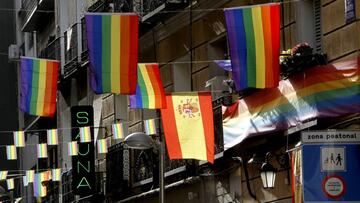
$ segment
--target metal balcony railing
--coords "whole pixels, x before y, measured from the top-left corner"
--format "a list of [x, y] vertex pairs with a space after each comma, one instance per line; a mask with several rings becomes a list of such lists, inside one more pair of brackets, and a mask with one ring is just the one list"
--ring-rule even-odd
[[75, 23], [72, 27], [65, 32], [64, 33], [65, 54], [65, 56], [64, 77], [71, 74], [73, 72], [77, 69], [78, 65], [78, 30], [77, 23]]
[[58, 38], [54, 40], [49, 43], [48, 44], [43, 50], [41, 50], [40, 54], [40, 58], [43, 58], [55, 60], [61, 60], [61, 42], [60, 44], [61, 37]]
[[21, 3], [21, 11], [23, 20], [26, 21], [32, 14], [35, 10], [37, 5], [38, 5], [39, 0], [22, 0]]

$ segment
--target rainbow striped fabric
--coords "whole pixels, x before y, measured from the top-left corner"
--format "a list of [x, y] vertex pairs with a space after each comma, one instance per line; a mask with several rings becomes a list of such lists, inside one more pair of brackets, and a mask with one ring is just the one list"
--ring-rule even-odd
[[35, 174], [35, 179], [33, 183], [34, 196], [37, 197], [45, 197], [47, 192], [46, 186], [43, 186], [42, 184], [43, 180], [43, 176], [42, 173], [39, 173]]
[[99, 154], [103, 153], [107, 153], [108, 151], [108, 140], [106, 139], [100, 139], [97, 144], [98, 152]]
[[107, 93], [134, 94], [136, 89], [136, 88], [138, 53], [138, 30], [139, 18], [137, 14], [133, 13], [123, 13], [119, 14], [111, 13], [87, 13], [85, 16], [87, 38], [90, 62], [91, 86], [96, 94]]
[[7, 177], [8, 171], [0, 171], [0, 180], [5, 180]]
[[78, 154], [78, 145], [77, 141], [71, 141], [73, 142], [69, 142], [68, 145], [68, 155], [71, 156], [77, 156]]
[[146, 120], [144, 121], [145, 131], [147, 135], [155, 135], [156, 133], [156, 126], [155, 119], [148, 119], [150, 120]]
[[270, 88], [278, 86], [280, 76], [279, 71], [280, 34], [280, 5], [276, 3], [272, 4], [268, 4], [245, 7], [229, 8], [224, 10], [226, 19], [227, 29], [232, 67], [232, 72], [235, 83], [236, 89], [240, 90], [251, 87], [256, 88]]
[[15, 160], [17, 159], [17, 155], [16, 146], [14, 145], [8, 145], [7, 147], [6, 145], [7, 160]]
[[91, 132], [90, 127], [82, 127], [79, 129], [80, 133], [80, 142], [82, 143], [91, 142]]
[[46, 158], [48, 157], [47, 152], [47, 144], [45, 143], [41, 144], [38, 144], [37, 147], [37, 154], [38, 158]]
[[51, 171], [52, 177], [52, 181], [61, 181], [61, 169], [59, 168], [55, 169], [52, 169], [52, 173]]
[[20, 109], [25, 112], [32, 115], [48, 117], [53, 117], [55, 112], [56, 106], [57, 85], [58, 75], [59, 62], [50, 60], [43, 59], [29, 58], [21, 57], [21, 88]]
[[24, 187], [28, 186], [28, 182], [29, 183], [27, 179], [27, 176], [23, 176], [22, 179], [23, 177], [23, 185]]
[[9, 190], [13, 190], [14, 188], [14, 179], [12, 178], [13, 179], [8, 179], [6, 180], [7, 184], [7, 189]]
[[123, 139], [124, 137], [124, 130], [123, 123], [115, 123], [117, 124], [113, 124], [112, 127], [113, 138], [116, 139]]
[[50, 145], [58, 145], [58, 134], [57, 129], [49, 129], [51, 130], [47, 130], [47, 144]]
[[165, 94], [159, 71], [158, 64], [138, 64], [138, 80], [137, 78], [138, 83], [136, 89], [136, 94], [130, 96], [130, 108], [138, 108], [157, 109], [166, 108], [166, 103]]
[[27, 170], [26, 173], [27, 181], [30, 183], [34, 182], [35, 176], [35, 170]]
[[25, 138], [24, 131], [17, 131], [13, 132], [14, 139], [14, 143], [16, 147], [25, 147]]

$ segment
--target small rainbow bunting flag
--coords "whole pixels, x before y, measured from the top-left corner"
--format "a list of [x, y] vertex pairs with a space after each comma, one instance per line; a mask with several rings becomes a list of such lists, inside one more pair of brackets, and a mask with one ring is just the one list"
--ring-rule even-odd
[[55, 169], [52, 169], [52, 181], [61, 181], [61, 169], [59, 168]]
[[136, 89], [136, 94], [129, 97], [130, 101], [130, 108], [136, 108], [157, 109], [166, 108], [166, 104], [165, 93], [161, 79], [159, 71], [158, 64], [138, 64], [138, 83]]
[[0, 171], [0, 180], [5, 180], [7, 177], [8, 171]]
[[224, 10], [225, 14], [231, 59], [232, 73], [235, 83], [236, 89], [239, 90], [245, 89], [250, 87], [257, 88], [272, 88], [278, 86], [280, 77], [279, 72], [280, 35], [280, 7], [278, 3], [269, 4], [231, 8], [227, 8]]
[[71, 156], [77, 156], [78, 154], [78, 145], [77, 141], [71, 141], [73, 142], [69, 142], [68, 145], [68, 155]]
[[51, 180], [52, 176], [52, 171], [50, 170], [46, 170], [48, 171], [45, 171], [41, 173], [39, 174], [41, 174], [41, 178], [42, 182]]
[[14, 179], [12, 178], [13, 179], [9, 179], [5, 180], [7, 181], [7, 189], [9, 190], [13, 190], [14, 188]]
[[38, 158], [46, 158], [48, 157], [47, 152], [47, 147], [46, 143], [42, 143], [44, 144], [38, 144], [37, 147], [37, 152]]
[[50, 145], [58, 145], [58, 136], [57, 129], [49, 129], [51, 130], [47, 130], [47, 144]]
[[27, 170], [26, 173], [27, 181], [30, 183], [34, 182], [35, 176], [35, 170]]
[[27, 176], [23, 176], [22, 179], [23, 177], [23, 185], [24, 187], [28, 186], [28, 182], [29, 183], [27, 179]]
[[103, 153], [107, 153], [108, 151], [108, 140], [106, 139], [100, 139], [97, 144], [98, 152], [99, 154]]
[[80, 130], [80, 142], [83, 143], [91, 142], [91, 132], [90, 127], [81, 127]]
[[101, 13], [87, 13], [85, 16], [86, 29], [90, 63], [91, 86], [95, 93], [99, 94], [104, 93], [131, 94], [135, 93], [136, 88], [138, 53], [138, 32], [139, 18], [136, 13], [121, 14], [113, 13], [109, 14]]
[[25, 147], [25, 140], [24, 131], [17, 131], [13, 132], [14, 139], [14, 143], [16, 147]]
[[155, 135], [156, 133], [156, 126], [155, 119], [148, 119], [150, 120], [146, 120], [144, 121], [145, 131], [147, 135]]
[[58, 75], [59, 61], [55, 61], [43, 59], [21, 57], [21, 89], [20, 108], [22, 111], [32, 115], [48, 117], [53, 117], [55, 112], [56, 106], [57, 85]]
[[116, 139], [123, 139], [124, 137], [124, 130], [123, 123], [117, 123], [112, 125], [113, 138]]
[[17, 155], [16, 146], [14, 145], [8, 145], [7, 147], [6, 145], [7, 160], [15, 160], [17, 159]]
[[35, 174], [35, 179], [33, 183], [34, 191], [34, 196], [37, 197], [45, 197], [47, 192], [46, 186], [43, 186], [42, 184], [43, 180], [42, 182], [43, 177], [41, 176], [44, 176], [40, 173], [36, 173], [38, 174]]

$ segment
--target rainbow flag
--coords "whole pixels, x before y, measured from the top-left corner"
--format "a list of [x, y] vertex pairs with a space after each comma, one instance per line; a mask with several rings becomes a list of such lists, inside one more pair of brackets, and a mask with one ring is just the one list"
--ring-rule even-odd
[[42, 143], [44, 144], [38, 144], [37, 147], [37, 152], [38, 158], [46, 158], [48, 157], [47, 152], [47, 147], [46, 143]]
[[108, 151], [108, 140], [106, 139], [102, 139], [98, 140], [97, 144], [98, 152], [99, 154], [103, 153], [107, 153]]
[[91, 132], [90, 127], [82, 127], [78, 130], [80, 130], [80, 142], [82, 143], [91, 142]]
[[21, 85], [20, 108], [22, 111], [32, 115], [48, 117], [53, 117], [55, 112], [56, 106], [57, 85], [58, 75], [59, 62], [50, 60], [43, 59], [29, 58], [21, 57]]
[[13, 132], [14, 139], [14, 143], [16, 147], [25, 147], [25, 138], [24, 131], [17, 131]]
[[0, 180], [5, 180], [7, 176], [8, 172], [9, 171], [0, 171]]
[[113, 13], [87, 13], [85, 16], [86, 29], [90, 63], [91, 86], [95, 93], [99, 94], [104, 93], [134, 94], [136, 89], [137, 77], [138, 47], [138, 30], [139, 18], [137, 14], [133, 13], [124, 14], [126, 13]]
[[23, 185], [24, 187], [28, 186], [28, 182], [29, 183], [27, 179], [27, 176], [23, 176], [22, 179], [23, 177]]
[[225, 14], [228, 36], [233, 78], [235, 82], [236, 89], [239, 90], [245, 89], [250, 87], [257, 88], [272, 88], [278, 85], [280, 76], [279, 71], [280, 36], [280, 6], [277, 2], [273, 4], [268, 4], [244, 7], [230, 8], [224, 10]]
[[58, 145], [58, 134], [57, 129], [49, 129], [51, 130], [47, 130], [47, 144], [50, 145]]
[[15, 160], [17, 159], [17, 155], [16, 146], [14, 145], [8, 145], [7, 147], [6, 145], [7, 160]]
[[27, 170], [26, 173], [27, 181], [30, 183], [34, 182], [35, 176], [35, 170]]
[[150, 120], [146, 120], [144, 121], [145, 131], [147, 135], [155, 135], [156, 133], [156, 126], [155, 119], [148, 119]]
[[166, 108], [166, 103], [165, 94], [159, 71], [158, 64], [138, 64], [138, 80], [137, 78], [138, 83], [136, 89], [136, 94], [129, 97], [130, 101], [130, 108], [138, 108], [157, 109]]
[[123, 123], [117, 123], [112, 125], [113, 138], [116, 139], [123, 139], [124, 137], [124, 132]]
[[68, 145], [68, 155], [71, 156], [77, 156], [78, 154], [78, 145], [77, 141], [71, 141], [73, 142], [69, 142]]
[[9, 190], [13, 190], [14, 188], [14, 179], [12, 178], [13, 179], [8, 179], [6, 180], [7, 184], [7, 189]]
[[40, 173], [41, 179], [42, 182], [51, 180], [52, 176], [52, 171], [48, 170]]
[[59, 168], [55, 169], [52, 169], [52, 173], [51, 171], [52, 177], [52, 181], [61, 181], [61, 169]]
[[43, 179], [43, 175], [41, 173], [37, 173], [36, 175], [35, 173], [35, 179], [33, 183], [34, 192], [34, 196], [37, 197], [45, 197], [47, 192], [46, 186], [43, 186], [42, 184], [43, 180], [41, 179]]

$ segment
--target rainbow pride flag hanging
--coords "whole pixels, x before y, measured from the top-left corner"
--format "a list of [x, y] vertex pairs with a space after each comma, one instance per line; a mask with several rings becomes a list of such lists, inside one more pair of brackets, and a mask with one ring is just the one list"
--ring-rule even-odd
[[50, 145], [58, 145], [58, 134], [57, 129], [49, 129], [51, 130], [47, 130], [47, 144]]
[[14, 145], [17, 147], [25, 147], [25, 138], [24, 131], [15, 131], [14, 133], [13, 131], [14, 141]]
[[137, 77], [138, 47], [138, 30], [139, 18], [137, 14], [133, 13], [101, 13], [87, 13], [85, 16], [86, 27], [90, 64], [91, 86], [94, 92], [98, 94], [105, 93], [134, 94], [136, 89]]
[[112, 127], [113, 138], [116, 139], [123, 139], [124, 137], [124, 130], [123, 123], [115, 123], [117, 124], [113, 124]]
[[91, 142], [91, 132], [90, 127], [81, 127], [80, 130], [80, 142], [82, 143]]
[[46, 158], [48, 157], [47, 152], [47, 147], [46, 143], [42, 143], [44, 144], [38, 144], [37, 147], [37, 152], [38, 158]]
[[230, 8], [224, 10], [225, 14], [229, 44], [233, 78], [235, 83], [237, 91], [251, 87], [254, 88], [270, 88], [277, 87], [279, 82], [279, 63], [280, 41], [280, 5], [276, 3], [268, 4], [244, 7]]
[[107, 153], [108, 151], [108, 140], [106, 139], [102, 139], [98, 140], [97, 144], [98, 152], [99, 154], [103, 153]]
[[6, 145], [7, 160], [15, 160], [17, 159], [17, 155], [16, 146], [14, 145], [8, 145], [7, 147]]
[[7, 189], [9, 190], [13, 190], [14, 188], [14, 179], [12, 178], [13, 179], [9, 179], [5, 180], [7, 181]]
[[61, 169], [59, 168], [55, 169], [52, 169], [52, 173], [51, 171], [52, 177], [52, 181], [61, 181]]
[[145, 131], [147, 135], [155, 135], [156, 133], [156, 126], [155, 119], [148, 119], [150, 120], [146, 120], [144, 121]]
[[44, 186], [42, 185], [43, 177], [42, 173], [39, 173], [35, 174], [35, 179], [33, 183], [34, 192], [34, 196], [37, 197], [45, 197], [47, 192], [46, 186]]
[[29, 58], [21, 57], [21, 85], [20, 104], [20, 108], [22, 111], [32, 115], [47, 117], [53, 117], [56, 109], [57, 83], [58, 78], [58, 74], [59, 62], [50, 60], [33, 58]]
[[26, 173], [27, 181], [30, 183], [34, 182], [35, 176], [35, 170], [27, 170]]
[[0, 171], [0, 180], [5, 180], [7, 177], [8, 171]]
[[166, 108], [166, 103], [165, 94], [159, 71], [158, 64], [138, 64], [138, 80], [137, 78], [138, 83], [136, 89], [136, 94], [130, 96], [130, 108], [136, 108], [157, 109]]
[[71, 156], [77, 156], [78, 154], [78, 145], [77, 141], [71, 141], [73, 142], [69, 142], [68, 145], [68, 155]]

